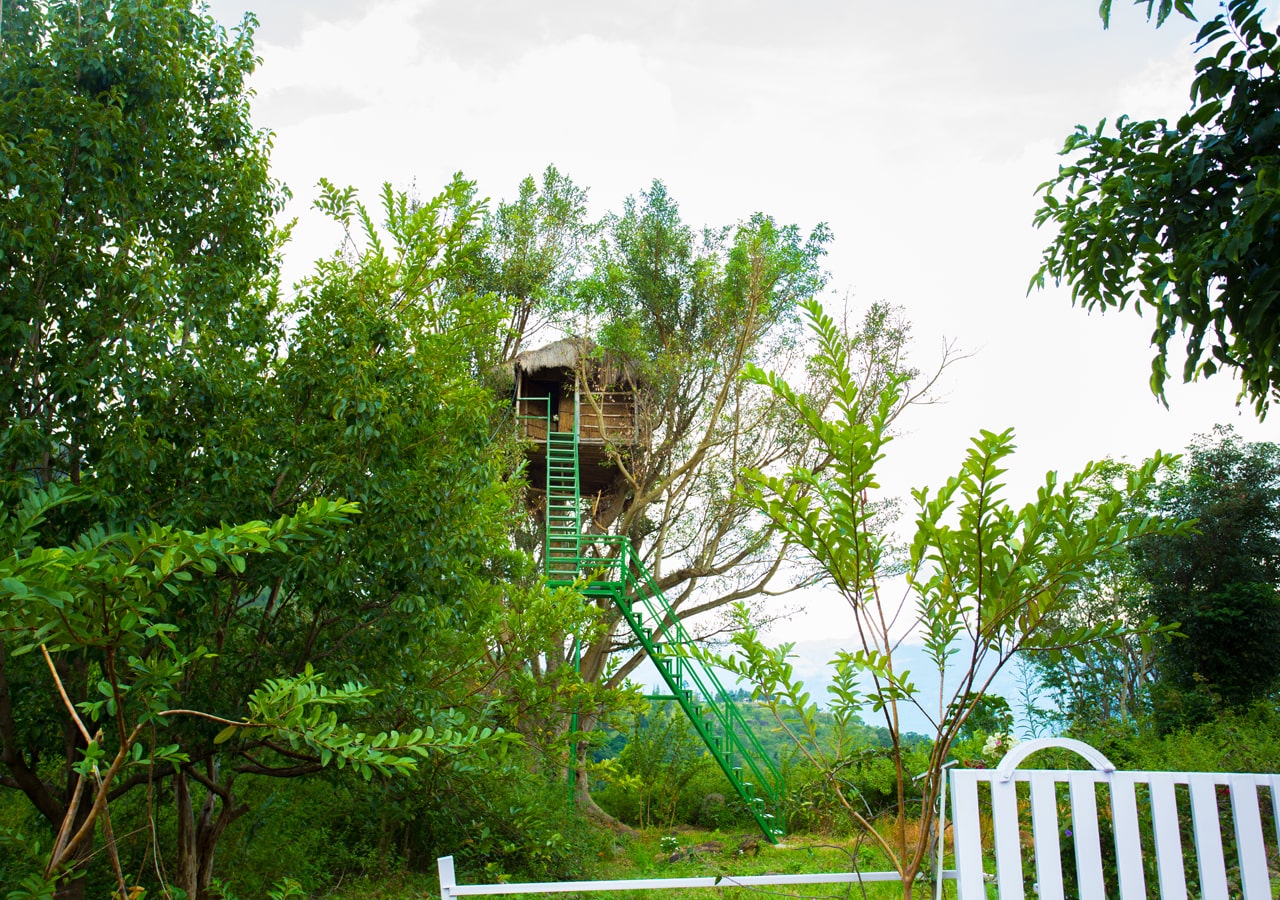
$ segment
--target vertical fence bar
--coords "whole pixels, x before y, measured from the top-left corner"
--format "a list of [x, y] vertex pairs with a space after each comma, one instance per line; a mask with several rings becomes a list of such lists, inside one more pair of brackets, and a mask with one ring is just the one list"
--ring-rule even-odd
[[1042, 900], [1065, 900], [1058, 819], [1056, 773], [1051, 771], [1037, 771], [1030, 774], [1030, 797], [1036, 870], [1038, 883], [1038, 897]]
[[1200, 877], [1201, 895], [1205, 898], [1225, 898], [1229, 896], [1225, 861], [1221, 833], [1221, 824], [1217, 798], [1217, 781], [1212, 774], [1196, 773], [1188, 777], [1194, 839]]
[[1146, 894], [1134, 777], [1129, 773], [1117, 773], [1112, 777], [1111, 794], [1118, 880], [1121, 900], [1145, 900]]
[[1235, 832], [1240, 864], [1241, 886], [1245, 900], [1265, 900], [1272, 896], [1255, 778], [1247, 775], [1232, 775], [1229, 782]]
[[979, 810], [979, 795], [980, 773], [975, 770], [954, 770], [951, 775], [953, 818], [953, 852], [957, 873], [957, 891], [959, 900], [985, 900], [986, 895], [983, 876], [981, 826]]
[[939, 797], [938, 838], [938, 846], [935, 885], [935, 900], [942, 900], [945, 865], [945, 849], [946, 827], [948, 782], [949, 776], [948, 771], [955, 762], [944, 764], [940, 772], [940, 782], [937, 789]]
[[1168, 773], [1150, 773], [1150, 794], [1153, 831], [1161, 900], [1186, 900], [1187, 892], [1176, 795], [1172, 776]]
[[440, 886], [440, 900], [453, 900], [454, 896], [453, 891], [457, 884], [453, 856], [438, 857], [438, 871]]
[[1007, 781], [993, 780], [991, 784], [992, 796], [992, 812], [998, 888], [1000, 900], [1023, 900], [1026, 894], [1023, 879], [1017, 801], [1017, 782], [1011, 778]]
[[1079, 893], [1080, 897], [1105, 897], [1105, 886], [1097, 803], [1097, 783], [1090, 773], [1073, 773], [1068, 776], [1071, 801], [1073, 838]]

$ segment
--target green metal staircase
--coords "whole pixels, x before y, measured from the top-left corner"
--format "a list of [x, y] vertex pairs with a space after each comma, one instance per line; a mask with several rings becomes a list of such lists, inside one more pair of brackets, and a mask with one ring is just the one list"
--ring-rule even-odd
[[547, 439], [546, 545], [545, 559], [547, 575], [552, 582], [574, 582], [578, 576], [579, 567], [581, 523], [581, 500], [578, 470], [578, 449], [576, 435], [571, 432], [549, 432]]
[[581, 498], [579, 489], [577, 436], [572, 432], [547, 432], [546, 573], [551, 584], [571, 584], [583, 579], [587, 596], [608, 598], [614, 603], [657, 669], [670, 692], [669, 698], [678, 703], [765, 835], [772, 843], [784, 833], [780, 809], [783, 790], [783, 777], [710, 667], [683, 650], [693, 643], [662, 592], [625, 536], [584, 536], [581, 532]]

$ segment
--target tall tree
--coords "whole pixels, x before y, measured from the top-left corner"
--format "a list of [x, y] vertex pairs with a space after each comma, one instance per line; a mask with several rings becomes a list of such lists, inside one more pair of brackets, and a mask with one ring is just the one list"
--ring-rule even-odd
[[[255, 65], [249, 21], [231, 35], [178, 0], [6, 5], [0, 61], [0, 242], [0, 505], [12, 512], [50, 489], [75, 488], [80, 502], [57, 505], [4, 547], [5, 567], [20, 567], [25, 546], [139, 579], [154, 565], [162, 585], [106, 619], [109, 634], [48, 642], [50, 666], [39, 653], [16, 654], [42, 635], [41, 626], [7, 625], [0, 689], [0, 785], [23, 791], [55, 831], [91, 808], [76, 799], [81, 769], [94, 752], [119, 753], [139, 721], [164, 722], [168, 751], [110, 781], [108, 803], [135, 789], [158, 790], [177, 810], [177, 846], [148, 848], [193, 900], [208, 896], [218, 838], [245, 810], [245, 778], [304, 776], [342, 758], [334, 749], [256, 727], [255, 697], [272, 685], [320, 691], [316, 670], [353, 684], [386, 686], [375, 698], [364, 692], [360, 731], [459, 735], [438, 747], [442, 759], [496, 745], [486, 683], [521, 664], [519, 635], [502, 616], [512, 583], [531, 580], [525, 558], [509, 549], [505, 529], [512, 496], [503, 481], [503, 444], [493, 441], [493, 400], [477, 382], [496, 355], [495, 337], [508, 310], [464, 285], [478, 258], [481, 206], [461, 179], [421, 205], [388, 190], [379, 222], [349, 193], [326, 186], [321, 204], [348, 228], [348, 246], [321, 264], [287, 308], [279, 305], [274, 264], [280, 238], [272, 221], [285, 195], [266, 172], [269, 136], [250, 127], [245, 80]], [[240, 564], [196, 543], [233, 521], [254, 541], [268, 526], [330, 497], [359, 501], [361, 514], [339, 530], [302, 529], [307, 538]], [[126, 597], [99, 573], [68, 593], [79, 603]], [[2, 594], [7, 624], [27, 611], [28, 576], [18, 573]], [[173, 546], [188, 554], [206, 577], [166, 578]], [[163, 703], [215, 716], [156, 716], [148, 693], [163, 680]]]
[[1148, 538], [1134, 547], [1137, 571], [1149, 584], [1145, 607], [1165, 623], [1177, 622], [1182, 638], [1171, 637], [1157, 645], [1160, 676], [1155, 698], [1158, 723], [1164, 728], [1199, 722], [1224, 705], [1235, 708], [1271, 694], [1280, 682], [1280, 663], [1274, 651], [1280, 639], [1280, 447], [1270, 443], [1243, 443], [1231, 429], [1221, 427], [1193, 443], [1183, 469], [1160, 485], [1157, 509], [1163, 514], [1196, 521], [1196, 534]]
[[[606, 463], [617, 474], [611, 486], [591, 498], [584, 528], [592, 534], [626, 535], [680, 620], [700, 622], [693, 632], [703, 638], [737, 627], [719, 612], [735, 601], [784, 593], [808, 582], [814, 572], [786, 557], [773, 525], [735, 491], [739, 471], [801, 464], [822, 468], [830, 462], [821, 447], [782, 413], [767, 390], [740, 377], [751, 363], [767, 361], [804, 383], [819, 405], [831, 403], [831, 390], [815, 372], [806, 372], [796, 305], [821, 293], [826, 277], [820, 263], [831, 234], [821, 224], [807, 233], [759, 213], [731, 226], [696, 229], [683, 221], [678, 203], [658, 181], [605, 220], [571, 299], [570, 320], [582, 343], [577, 375], [584, 421], [603, 414], [599, 398], [611, 387], [596, 383], [600, 357], [620, 363], [618, 388], [634, 392], [636, 431], [605, 445]], [[860, 323], [846, 330], [846, 340], [870, 394], [888, 381], [918, 375], [905, 360], [911, 330], [898, 309], [875, 303]], [[616, 609], [599, 609], [604, 627], [582, 645], [581, 672], [585, 681], [619, 687], [645, 658]], [[892, 414], [928, 393], [932, 378], [903, 393]], [[535, 547], [543, 529], [535, 510], [523, 540]], [[584, 788], [579, 797], [592, 808]]]
[[[8, 6], [0, 47], [0, 181], [8, 198], [0, 214], [0, 290], [6, 301], [0, 325], [0, 501], [14, 505], [35, 485], [69, 484], [83, 489], [85, 502], [60, 509], [40, 525], [40, 543], [67, 546], [103, 518], [125, 533], [148, 518], [147, 503], [124, 503], [121, 494], [149, 488], [154, 499], [183, 488], [168, 472], [160, 472], [150, 448], [186, 443], [229, 396], [220, 386], [250, 384], [274, 352], [270, 286], [277, 240], [273, 221], [284, 195], [267, 174], [268, 137], [250, 127], [245, 81], [255, 64], [248, 24], [232, 36], [184, 3], [145, 0], [134, 4], [39, 2]], [[87, 743], [32, 657], [10, 661], [4, 703], [32, 715], [0, 735], [8, 761], [4, 785], [22, 788], [56, 829], [74, 804], [75, 766]], [[57, 674], [74, 702], [86, 701], [94, 660], [77, 652], [54, 654]], [[176, 418], [149, 415], [176, 394], [190, 400]], [[40, 785], [18, 777], [24, 765], [48, 780]], [[47, 705], [31, 704], [36, 689]]]
[[[1280, 391], [1280, 274], [1274, 262], [1280, 252], [1280, 39], [1263, 25], [1264, 9], [1258, 0], [1231, 0], [1199, 30], [1190, 109], [1173, 124], [1163, 119], [1145, 121], [1119, 117], [1112, 132], [1104, 119], [1095, 129], [1080, 125], [1061, 151], [1072, 160], [1040, 188], [1044, 200], [1034, 219], [1038, 227], [1051, 223], [1059, 229], [1031, 283], [1043, 287], [1047, 278], [1071, 284], [1073, 301], [1087, 309], [1131, 306], [1154, 313], [1152, 390], [1163, 399], [1170, 341], [1185, 333], [1184, 382], [1230, 368], [1242, 378], [1242, 392], [1262, 416]], [[1174, 11], [1193, 19], [1191, 0], [1136, 0], [1161, 25]], [[1101, 6], [1104, 23], [1109, 20], [1111, 0]]]
[[[696, 231], [683, 222], [677, 204], [660, 182], [627, 203], [621, 213], [606, 220], [606, 236], [597, 249], [593, 273], [582, 287], [583, 311], [599, 344], [638, 363], [640, 445], [610, 447], [610, 458], [622, 475], [621, 488], [593, 503], [592, 530], [628, 536], [680, 617], [690, 619], [748, 598], [784, 592], [805, 582], [808, 572], [786, 565], [782, 545], [771, 538], [772, 526], [735, 491], [739, 471], [750, 468], [766, 470], [805, 461], [818, 469], [830, 462], [821, 447], [784, 417], [766, 390], [741, 378], [749, 365], [767, 360], [805, 381], [818, 404], [832, 401], [830, 390], [813, 372], [805, 373], [796, 305], [817, 295], [826, 283], [820, 263], [831, 234], [821, 225], [808, 234], [758, 213], [735, 226]], [[904, 357], [910, 331], [899, 310], [877, 303], [846, 337], [863, 379], [874, 386], [902, 376], [916, 376]], [[598, 677], [619, 640], [610, 634], [583, 653], [583, 675]], [[609, 677], [619, 684], [643, 657], [633, 652]], [[928, 390], [928, 382], [905, 395], [893, 414]]]
[[[1074, 599], [1074, 585], [1096, 561], [1143, 535], [1172, 529], [1154, 520], [1127, 514], [1170, 460], [1157, 454], [1090, 511], [1084, 486], [1093, 467], [1062, 481], [1051, 471], [1033, 501], [1013, 508], [1001, 497], [1003, 468], [1013, 450], [1012, 431], [979, 433], [958, 472], [938, 489], [913, 492], [918, 508], [907, 564], [909, 595], [895, 599], [888, 579], [895, 562], [890, 539], [875, 526], [876, 469], [889, 442], [888, 421], [901, 399], [902, 378], [892, 380], [871, 401], [875, 412], [865, 420], [860, 415], [867, 402], [840, 333], [816, 302], [805, 306], [819, 341], [815, 367], [833, 384], [834, 410], [819, 406], [776, 374], [750, 367], [750, 378], [769, 387], [781, 406], [826, 449], [831, 463], [822, 470], [798, 466], [779, 474], [745, 472], [743, 494], [785, 534], [793, 547], [819, 565], [826, 583], [847, 601], [854, 624], [856, 646], [837, 655], [829, 709], [844, 723], [869, 709], [888, 729], [894, 767], [893, 828], [884, 833], [847, 786], [850, 742], [826, 743], [818, 739], [817, 707], [793, 676], [789, 647], [768, 648], [750, 626], [733, 638], [741, 656], [717, 661], [745, 679], [820, 772], [851, 821], [884, 851], [901, 878], [903, 896], [910, 899], [932, 843], [937, 799], [945, 784], [943, 766], [953, 744], [999, 670], [1021, 651], [1063, 652], [1128, 628], [1115, 621], [1092, 628], [1062, 628], [1053, 616]], [[934, 731], [925, 772], [909, 772], [900, 712], [910, 705], [928, 717]], [[901, 665], [902, 633], [920, 633], [937, 680], [926, 687]]]

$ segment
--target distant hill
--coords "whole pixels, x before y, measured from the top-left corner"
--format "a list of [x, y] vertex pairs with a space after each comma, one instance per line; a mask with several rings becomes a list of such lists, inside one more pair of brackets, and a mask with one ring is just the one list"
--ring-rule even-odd
[[[797, 677], [805, 682], [806, 688], [818, 703], [827, 696], [827, 688], [831, 681], [832, 668], [830, 662], [837, 652], [854, 648], [853, 642], [836, 639], [800, 642], [795, 645], [793, 666]], [[937, 702], [937, 671], [922, 645], [903, 645], [895, 655], [896, 669], [910, 672], [915, 683], [925, 696], [932, 697], [934, 707]], [[1010, 664], [998, 674], [989, 692], [1004, 697], [1015, 711], [1015, 730], [1020, 730], [1024, 720], [1016, 667]], [[911, 707], [903, 706], [900, 711], [904, 731], [912, 731], [931, 736], [935, 731], [923, 714]], [[869, 708], [861, 718], [870, 725], [883, 724]], [[948, 696], [958, 680], [958, 673], [948, 670]]]
[[[832, 677], [831, 661], [837, 652], [854, 648], [853, 640], [827, 639], [795, 643], [792, 662], [796, 676], [818, 704], [825, 706]], [[922, 645], [903, 645], [896, 656], [899, 668], [910, 672], [924, 695], [933, 697], [936, 705], [937, 688], [936, 673]], [[1009, 665], [998, 674], [989, 692], [1005, 698], [1015, 711], [1015, 730], [1020, 734], [1025, 721], [1015, 665]], [[931, 737], [935, 730], [922, 713], [912, 707], [904, 706], [899, 709], [903, 730]], [[666, 693], [658, 687], [659, 681], [656, 669], [647, 663], [636, 670], [631, 679], [642, 686], [646, 692]], [[879, 726], [884, 723], [869, 707], [861, 716], [865, 724]], [[731, 691], [738, 686], [732, 675], [719, 673], [725, 688]], [[948, 688], [954, 690], [955, 678], [949, 670]]]

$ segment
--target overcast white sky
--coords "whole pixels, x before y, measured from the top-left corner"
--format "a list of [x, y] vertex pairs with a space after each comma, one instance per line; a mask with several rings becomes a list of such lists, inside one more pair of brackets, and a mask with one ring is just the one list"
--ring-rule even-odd
[[[259, 17], [256, 122], [275, 131], [274, 170], [296, 194], [289, 213], [301, 219], [285, 267], [292, 280], [333, 247], [337, 235], [309, 209], [319, 177], [360, 187], [369, 201], [384, 180], [430, 195], [460, 169], [494, 200], [512, 196], [520, 179], [552, 163], [588, 189], [594, 214], [603, 214], [660, 177], [692, 225], [731, 223], [759, 210], [806, 228], [825, 220], [836, 234], [828, 260], [834, 304], [848, 294], [856, 308], [882, 298], [905, 307], [916, 328], [916, 362], [927, 369], [947, 339], [974, 355], [946, 373], [943, 403], [910, 413], [882, 471], [887, 490], [905, 497], [912, 486], [937, 485], [958, 468], [970, 435], [1014, 426], [1020, 449], [1010, 474], [1010, 498], [1022, 502], [1050, 468], [1073, 473], [1087, 460], [1109, 455], [1139, 461], [1156, 449], [1177, 450], [1218, 422], [1230, 422], [1252, 439], [1273, 439], [1276, 429], [1235, 406], [1236, 385], [1224, 378], [1172, 390], [1167, 411], [1148, 392], [1150, 325], [1130, 313], [1092, 317], [1072, 308], [1064, 290], [1024, 294], [1048, 236], [1031, 227], [1035, 187], [1056, 172], [1058, 147], [1075, 124], [1117, 115], [1175, 116], [1186, 108], [1194, 27], [1177, 21], [1156, 32], [1137, 10], [1118, 0], [1111, 31], [1101, 29], [1095, 0], [920, 0], [908, 4], [848, 0], [536, 0], [311, 0], [212, 0], [211, 10], [227, 26], [251, 8]], [[774, 629], [777, 640], [832, 637], [832, 605], [813, 597], [812, 611]]]

